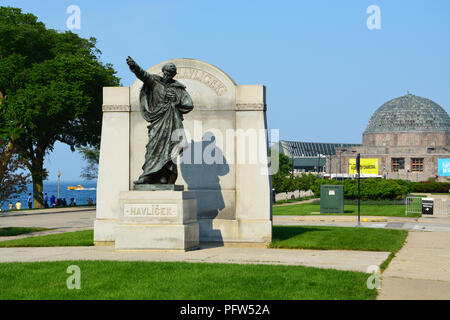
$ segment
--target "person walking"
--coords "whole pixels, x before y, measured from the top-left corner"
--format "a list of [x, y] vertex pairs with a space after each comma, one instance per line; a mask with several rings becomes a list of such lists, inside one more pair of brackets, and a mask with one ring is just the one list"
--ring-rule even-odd
[[31, 193], [29, 193], [28, 200], [28, 208], [31, 209], [32, 209], [32, 198]]
[[50, 199], [50, 207], [53, 207], [55, 203], [56, 199], [55, 195], [52, 195]]
[[9, 210], [14, 210], [14, 206], [12, 202], [9, 202]]
[[44, 199], [44, 206], [45, 208], [49, 208], [48, 200], [48, 196], [46, 192], [45, 194]]
[[21, 210], [22, 203], [21, 205], [20, 201], [17, 201], [16, 205], [15, 206], [17, 210]]

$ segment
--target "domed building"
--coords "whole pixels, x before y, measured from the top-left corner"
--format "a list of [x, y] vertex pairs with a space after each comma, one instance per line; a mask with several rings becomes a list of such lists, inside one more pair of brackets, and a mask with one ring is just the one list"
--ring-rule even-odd
[[[331, 158], [330, 168], [332, 173], [336, 172], [338, 166], [344, 169], [342, 173], [354, 173], [351, 166], [357, 153], [361, 155], [370, 170], [371, 174], [394, 179], [405, 179], [415, 181], [423, 181], [429, 178], [437, 178], [441, 181], [445, 181], [450, 174], [450, 117], [443, 108], [431, 100], [408, 93], [407, 95], [390, 100], [377, 109], [370, 119], [363, 136], [363, 145], [350, 148], [337, 148], [335, 156]], [[362, 162], [362, 169], [364, 172], [364, 166]]]

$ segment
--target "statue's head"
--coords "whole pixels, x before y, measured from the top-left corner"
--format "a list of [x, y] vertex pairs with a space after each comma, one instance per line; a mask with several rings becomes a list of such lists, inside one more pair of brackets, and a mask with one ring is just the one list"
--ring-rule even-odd
[[162, 69], [164, 76], [164, 78], [172, 79], [177, 73], [177, 71], [176, 66], [172, 63], [168, 62], [170, 63], [165, 64]]

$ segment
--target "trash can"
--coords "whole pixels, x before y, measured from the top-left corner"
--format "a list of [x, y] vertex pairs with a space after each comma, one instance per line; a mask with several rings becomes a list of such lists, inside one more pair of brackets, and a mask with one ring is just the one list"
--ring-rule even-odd
[[422, 201], [422, 214], [425, 215], [433, 215], [434, 207], [434, 198], [423, 198]]
[[344, 185], [321, 185], [320, 202], [320, 213], [344, 213]]

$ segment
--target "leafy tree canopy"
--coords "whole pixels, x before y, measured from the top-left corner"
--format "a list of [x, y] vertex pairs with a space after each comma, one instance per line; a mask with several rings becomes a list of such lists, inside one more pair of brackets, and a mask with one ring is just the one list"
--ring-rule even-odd
[[99, 58], [101, 53], [96, 47], [96, 38], [84, 39], [69, 31], [62, 33], [49, 29], [32, 14], [23, 14], [20, 9], [0, 6], [0, 137], [8, 139], [31, 173], [33, 181], [35, 206], [42, 206], [42, 181], [46, 174], [43, 164], [45, 154], [53, 150], [54, 143], [58, 141], [68, 144], [74, 152], [76, 147], [99, 145], [102, 114], [102, 87], [107, 86], [119, 86], [119, 81], [111, 64], [102, 64]]

